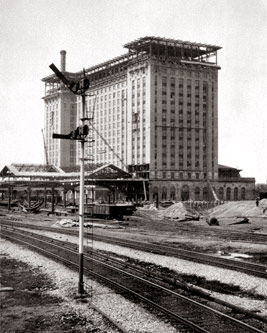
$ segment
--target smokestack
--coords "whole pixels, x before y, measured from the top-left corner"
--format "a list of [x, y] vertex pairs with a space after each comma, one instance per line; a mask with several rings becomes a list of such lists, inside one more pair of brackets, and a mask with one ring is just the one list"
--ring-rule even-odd
[[61, 58], [61, 72], [65, 72], [66, 70], [66, 52], [65, 50], [61, 50], [60, 52]]

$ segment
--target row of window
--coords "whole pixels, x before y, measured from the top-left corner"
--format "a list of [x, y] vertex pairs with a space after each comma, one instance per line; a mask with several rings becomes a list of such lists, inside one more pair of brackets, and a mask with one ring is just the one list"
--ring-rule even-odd
[[[160, 187], [154, 186], [152, 190], [154, 200], [160, 199], [163, 200], [169, 199], [174, 200], [180, 199], [184, 201], [191, 199], [196, 200], [194, 201], [208, 200], [209, 195], [209, 191], [207, 187], [199, 188], [201, 187], [195, 187], [191, 193], [190, 189], [188, 185], [183, 185], [179, 191], [172, 185], [168, 191], [166, 186]], [[217, 193], [219, 200], [246, 200], [246, 190], [244, 186], [240, 189], [236, 187], [233, 189], [229, 187], [225, 188], [221, 187], [217, 189], [215, 187], [214, 189]]]
[[[126, 82], [123, 81], [112, 85], [107, 86], [104, 88], [94, 90], [89, 93], [96, 95], [97, 99], [99, 96], [101, 99], [101, 95], [106, 94], [106, 95], [103, 96], [107, 96], [107, 92], [108, 93], [112, 91], [119, 90], [117, 89], [125, 88], [127, 86]], [[81, 101], [82, 98], [80, 97], [76, 97], [78, 98], [76, 99]], [[126, 89], [122, 89], [122, 94], [124, 94], [124, 90]], [[92, 100], [95, 98], [90, 98], [89, 100], [89, 104], [91, 99]], [[111, 93], [110, 94], [111, 96]]]
[[201, 77], [211, 79], [216, 79], [216, 74], [215, 69], [210, 68], [208, 72], [203, 70], [202, 71], [198, 69], [199, 70], [193, 71], [191, 70], [177, 69], [162, 67], [155, 65], [154, 67], [154, 71], [157, 73], [164, 73], [172, 75], [176, 75], [190, 77], [194, 77], [199, 78]]
[[[175, 163], [174, 159], [173, 161], [171, 161], [168, 168], [175, 170], [176, 168], [177, 167], [182, 170], [185, 168], [192, 170], [192, 169], [199, 170], [203, 168], [204, 169], [205, 169], [207, 165], [205, 161], [203, 161], [203, 164], [201, 168], [200, 163], [201, 162], [197, 161], [194, 164], [190, 161], [179, 160], [179, 163]], [[167, 169], [167, 163], [166, 161], [162, 161], [162, 163], [160, 164], [155, 161], [155, 168], [166, 169]], [[190, 177], [187, 179], [191, 179], [191, 175]], [[167, 178], [165, 177], [164, 177], [162, 178]]]

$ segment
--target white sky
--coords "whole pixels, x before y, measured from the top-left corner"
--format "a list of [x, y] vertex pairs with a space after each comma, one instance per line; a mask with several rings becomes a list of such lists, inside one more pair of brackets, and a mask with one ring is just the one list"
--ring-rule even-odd
[[51, 74], [49, 66], [53, 62], [60, 68], [60, 57], [59, 52], [63, 49], [67, 51], [67, 71], [79, 71], [125, 53], [124, 44], [138, 38], [146, 36], [157, 36], [218, 45], [223, 47], [218, 53], [218, 62], [222, 69], [219, 72], [219, 163], [242, 169], [241, 176], [246, 177], [255, 177], [257, 183], [267, 183], [267, 92], [267, 0], [87, 0], [0, 0], [0, 45], [1, 49], [0, 64], [0, 170], [5, 165], [17, 162], [22, 163], [44, 163], [44, 153], [41, 129], [44, 127], [44, 104], [42, 98], [44, 94], [44, 85], [40, 79]]

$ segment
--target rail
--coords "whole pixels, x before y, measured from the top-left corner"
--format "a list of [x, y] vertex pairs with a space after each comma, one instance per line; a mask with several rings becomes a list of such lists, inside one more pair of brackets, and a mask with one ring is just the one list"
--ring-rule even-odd
[[[219, 257], [215, 255], [198, 252], [179, 248], [144, 242], [127, 239], [121, 239], [117, 237], [113, 237], [101, 235], [94, 233], [94, 240], [96, 241], [105, 242], [125, 247], [166, 256], [170, 256], [204, 264], [215, 266], [237, 271], [256, 276], [264, 278], [267, 278], [267, 265], [253, 263], [242, 260], [237, 261], [232, 259]], [[1, 225], [11, 225], [15, 227], [26, 228], [47, 231], [69, 234], [74, 236], [78, 236], [78, 230], [70, 230], [40, 226], [29, 224], [24, 224], [17, 222], [8, 223], [8, 222], [1, 221]], [[85, 237], [91, 237], [92, 235], [89, 231]]]
[[[262, 323], [257, 323], [254, 327], [222, 312], [211, 308], [192, 299], [182, 295], [174, 289], [167, 286], [160, 285], [154, 281], [148, 280], [145, 276], [146, 274], [141, 275], [135, 272], [130, 272], [125, 269], [125, 264], [111, 264], [106, 261], [99, 258], [95, 258], [95, 253], [92, 257], [89, 250], [85, 255], [85, 272], [97, 279], [104, 281], [115, 288], [139, 299], [171, 317], [177, 324], [189, 327], [192, 332], [241, 332], [245, 333], [250, 332], [262, 332], [266, 325]], [[73, 267], [77, 267], [77, 253], [76, 248], [73, 244], [52, 239], [48, 237], [27, 232], [20, 229], [9, 228], [9, 230], [2, 228], [0, 233], [6, 238], [18, 242], [31, 247], [40, 252]], [[150, 279], [152, 275], [148, 274]]]

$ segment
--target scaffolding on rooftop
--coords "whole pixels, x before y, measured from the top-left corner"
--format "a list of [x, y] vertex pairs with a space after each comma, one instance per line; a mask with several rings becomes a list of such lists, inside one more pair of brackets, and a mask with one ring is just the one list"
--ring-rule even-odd
[[[174, 61], [180, 63], [187, 63], [192, 62], [192, 64], [199, 64], [204, 63], [208, 65], [217, 65], [217, 51], [222, 47], [214, 45], [186, 41], [163, 38], [157, 37], [148, 36], [133, 41], [124, 45], [125, 48], [128, 48], [130, 54], [135, 55], [137, 60], [145, 55], [150, 57], [164, 61]], [[211, 61], [214, 56], [215, 61]]]

